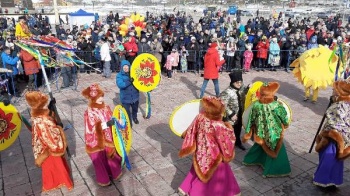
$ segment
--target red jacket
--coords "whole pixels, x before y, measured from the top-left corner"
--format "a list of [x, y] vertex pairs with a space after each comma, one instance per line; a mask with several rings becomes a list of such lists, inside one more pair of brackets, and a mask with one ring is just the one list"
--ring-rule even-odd
[[310, 29], [307, 30], [306, 33], [307, 40], [310, 40], [311, 36], [314, 34], [315, 30], [310, 28]]
[[[138, 51], [138, 47], [135, 41], [135, 38], [133, 37], [131, 37], [131, 41], [127, 42], [123, 44], [124, 48], [127, 53], [128, 56], [136, 56]], [[131, 51], [131, 52], [128, 51], [132, 50]]]
[[21, 50], [20, 54], [20, 58], [23, 60], [23, 64], [24, 70], [26, 75], [31, 75], [39, 72], [39, 70], [41, 67], [38, 60], [35, 59], [31, 54], [24, 50]]
[[257, 58], [267, 59], [268, 51], [269, 47], [269, 43], [267, 42], [263, 43], [262, 41], [259, 41], [257, 47]]
[[220, 60], [220, 58], [218, 50], [215, 48], [209, 48], [204, 58], [204, 79], [218, 79], [219, 75], [219, 70], [221, 67], [225, 62], [225, 60]]

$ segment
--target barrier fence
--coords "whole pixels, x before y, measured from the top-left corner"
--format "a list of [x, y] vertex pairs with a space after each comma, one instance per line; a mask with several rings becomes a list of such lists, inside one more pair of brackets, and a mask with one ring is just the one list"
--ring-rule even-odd
[[[280, 69], [289, 69], [289, 64], [301, 54], [301, 50], [279, 50], [279, 52], [267, 50], [267, 58], [263, 60], [256, 58], [258, 50], [252, 50], [254, 57], [250, 67], [255, 70], [272, 69], [269, 65], [269, 57], [274, 54], [280, 57], [279, 60]], [[78, 81], [77, 73], [87, 73], [94, 72], [94, 70], [85, 65], [79, 65], [79, 67], [75, 66], [70, 70], [62, 69], [59, 66], [55, 67], [45, 68], [51, 83], [55, 84], [57, 90], [61, 89], [60, 78], [66, 75], [71, 75], [73, 85], [75, 89], [77, 89]], [[204, 57], [207, 50], [187, 50], [187, 53], [181, 54], [179, 50], [179, 65], [174, 69], [182, 71], [184, 66], [182, 63], [186, 63], [187, 68], [186, 71], [193, 72], [201, 72], [204, 68]], [[243, 55], [246, 50], [237, 50], [234, 52], [234, 56], [228, 56], [226, 50], [218, 50], [222, 54], [226, 61], [226, 62], [220, 71], [231, 71], [234, 69], [242, 69], [244, 64], [244, 57]], [[4, 89], [13, 96], [19, 97], [16, 85], [18, 77], [9, 73], [0, 73], [0, 82], [3, 81], [8, 80], [8, 82], [3, 82], [4, 84], [0, 86], [0, 91], [4, 91]], [[99, 55], [94, 52], [76, 51], [77, 56], [93, 67], [102, 70], [103, 62], [99, 60]], [[125, 59], [126, 56], [111, 52], [111, 72], [119, 72], [120, 67], [119, 62]], [[160, 63], [163, 71], [164, 71], [164, 63], [167, 57], [172, 51], [163, 51], [162, 53], [154, 52], [148, 52], [162, 59]], [[34, 89], [38, 89], [37, 84], [44, 84], [40, 75], [40, 74], [34, 74]], [[186, 61], [181, 60], [186, 57]]]

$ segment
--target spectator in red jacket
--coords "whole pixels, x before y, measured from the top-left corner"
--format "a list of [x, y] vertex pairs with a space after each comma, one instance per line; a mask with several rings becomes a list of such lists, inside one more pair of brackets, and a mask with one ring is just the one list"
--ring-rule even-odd
[[310, 27], [311, 28], [307, 29], [306, 34], [307, 40], [310, 40], [311, 36], [315, 33], [315, 29], [314, 26], [310, 26]]
[[263, 72], [265, 67], [266, 69], [266, 61], [269, 47], [269, 43], [266, 36], [263, 36], [261, 40], [261, 41], [258, 42], [257, 49], [257, 54], [258, 62], [259, 62], [257, 71], [258, 71], [262, 70]]
[[212, 43], [211, 43], [210, 47], [205, 55], [204, 60], [204, 79], [203, 84], [201, 88], [200, 97], [201, 99], [204, 95], [204, 92], [207, 86], [208, 80], [212, 80], [214, 84], [216, 96], [219, 97], [220, 92], [219, 87], [218, 79], [219, 75], [219, 71], [222, 66], [225, 62], [224, 58], [223, 57], [219, 55], [219, 52], [217, 48], [218, 46], [216, 42]]
[[135, 37], [131, 36], [130, 38], [129, 36], [129, 41], [125, 43], [124, 44], [124, 48], [126, 52], [126, 60], [127, 60], [132, 64], [137, 55], [138, 49], [138, 47], [135, 40]]
[[21, 50], [20, 55], [20, 59], [22, 59], [25, 74], [30, 77], [29, 78], [28, 84], [27, 86], [28, 90], [32, 90], [36, 89], [37, 85], [37, 79], [36, 75], [39, 71], [40, 67], [41, 68], [38, 60], [33, 57], [30, 53], [24, 50]]

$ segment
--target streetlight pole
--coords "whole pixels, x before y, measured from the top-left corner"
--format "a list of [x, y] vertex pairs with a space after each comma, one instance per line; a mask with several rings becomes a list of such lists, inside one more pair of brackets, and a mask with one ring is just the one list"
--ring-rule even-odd
[[53, 0], [54, 11], [55, 15], [55, 25], [58, 25], [59, 23], [59, 17], [57, 5], [57, 0]]

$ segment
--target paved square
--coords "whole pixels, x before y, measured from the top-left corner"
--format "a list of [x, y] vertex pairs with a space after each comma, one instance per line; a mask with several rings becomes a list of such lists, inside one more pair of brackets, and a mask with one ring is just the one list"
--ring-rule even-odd
[[[80, 94], [81, 90], [94, 82], [98, 82], [105, 91], [105, 101], [112, 108], [119, 103], [119, 91], [115, 83], [115, 73], [111, 79], [106, 79], [97, 74], [79, 74], [78, 92], [70, 89], [54, 93], [61, 118], [65, 124], [70, 123], [74, 128], [66, 131], [71, 156], [69, 162], [74, 182], [74, 188], [71, 192], [64, 188], [46, 193], [41, 193], [41, 170], [34, 165], [34, 161], [31, 144], [31, 133], [23, 126], [19, 137], [13, 145], [1, 153], [1, 162], [0, 167], [1, 177], [1, 188], [0, 195], [48, 195], [52, 196], [61, 195], [83, 196], [94, 195], [113, 196], [117, 195], [134, 196], [173, 196], [177, 195], [177, 188], [180, 184], [191, 167], [191, 158], [180, 159], [177, 155], [183, 141], [171, 132], [168, 124], [170, 115], [175, 108], [185, 102], [198, 98], [203, 79], [192, 73], [176, 73], [173, 79], [163, 78], [158, 88], [151, 92], [152, 110], [152, 117], [147, 120], [141, 118], [145, 111], [145, 96], [141, 93], [139, 116], [140, 124], [134, 125], [132, 149], [129, 156], [132, 166], [132, 170], [123, 169], [123, 176], [108, 187], [99, 187], [94, 180], [95, 175], [90, 159], [85, 151], [84, 138], [83, 113], [87, 106], [87, 102]], [[252, 72], [243, 75], [244, 83], [248, 84], [258, 80], [265, 81], [279, 81], [281, 88], [276, 95], [289, 103], [293, 112], [293, 121], [285, 133], [285, 142], [292, 169], [291, 176], [282, 178], [262, 178], [262, 169], [256, 166], [242, 166], [242, 159], [247, 152], [236, 148], [236, 157], [230, 164], [241, 188], [243, 196], [265, 195], [269, 196], [276, 195], [314, 196], [329, 195], [349, 195], [350, 185], [350, 167], [349, 160], [345, 161], [344, 185], [333, 192], [317, 188], [312, 183], [312, 177], [318, 162], [318, 156], [316, 152], [308, 153], [311, 144], [323, 115], [326, 109], [331, 92], [331, 88], [321, 91], [316, 105], [309, 102], [303, 102], [303, 88], [291, 74], [283, 71], [273, 72]], [[29, 118], [28, 108], [23, 97], [14, 105], [25, 117]], [[228, 73], [222, 73], [219, 78], [220, 90], [224, 90], [229, 84]], [[209, 81], [206, 94], [214, 95], [214, 85]], [[250, 141], [246, 146], [253, 146]]]

